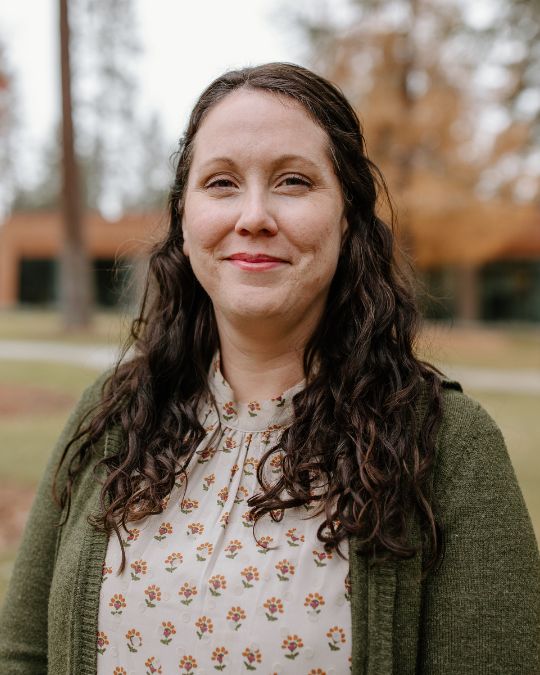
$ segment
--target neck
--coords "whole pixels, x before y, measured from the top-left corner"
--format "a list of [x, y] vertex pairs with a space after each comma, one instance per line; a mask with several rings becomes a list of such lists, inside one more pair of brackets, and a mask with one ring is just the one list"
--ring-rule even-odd
[[287, 331], [277, 331], [269, 320], [268, 325], [255, 328], [252, 323], [249, 331], [245, 330], [246, 322], [231, 323], [216, 315], [220, 341], [221, 367], [222, 373], [234, 392], [237, 402], [244, 403], [254, 400], [267, 400], [278, 396], [304, 379], [303, 364], [303, 353], [310, 331], [306, 330], [306, 326], [296, 326]]

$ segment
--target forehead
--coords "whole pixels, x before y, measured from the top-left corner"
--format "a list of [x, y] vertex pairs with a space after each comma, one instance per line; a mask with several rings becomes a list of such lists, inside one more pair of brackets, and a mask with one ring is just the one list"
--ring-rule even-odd
[[284, 149], [288, 154], [304, 156], [313, 161], [330, 162], [328, 135], [312, 118], [300, 103], [289, 97], [259, 90], [239, 89], [229, 94], [207, 112], [195, 136], [193, 161], [196, 163], [204, 161], [213, 156], [228, 154], [242, 154], [261, 159], [283, 154]]

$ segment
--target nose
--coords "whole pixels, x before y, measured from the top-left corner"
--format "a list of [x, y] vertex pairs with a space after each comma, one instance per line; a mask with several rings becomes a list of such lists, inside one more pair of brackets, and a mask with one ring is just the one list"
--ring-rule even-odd
[[275, 235], [278, 230], [277, 222], [269, 209], [268, 200], [265, 194], [262, 190], [248, 190], [244, 196], [240, 213], [235, 226], [235, 231], [242, 235], [252, 235], [263, 234], [271, 236]]

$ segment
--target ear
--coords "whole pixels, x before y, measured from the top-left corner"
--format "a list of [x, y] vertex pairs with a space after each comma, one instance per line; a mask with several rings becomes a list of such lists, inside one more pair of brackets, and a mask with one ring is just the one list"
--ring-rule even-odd
[[348, 231], [349, 227], [347, 219], [345, 215], [343, 213], [340, 223], [341, 238], [343, 243], [343, 241]]
[[183, 242], [182, 249], [184, 254], [188, 259], [189, 257], [189, 245], [186, 234], [186, 230], [184, 225], [184, 221], [182, 218], [182, 236]]

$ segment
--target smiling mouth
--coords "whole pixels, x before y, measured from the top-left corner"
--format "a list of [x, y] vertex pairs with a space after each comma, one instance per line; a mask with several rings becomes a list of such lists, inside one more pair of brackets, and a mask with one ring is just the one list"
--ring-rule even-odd
[[237, 253], [225, 259], [230, 262], [238, 268], [245, 271], [258, 271], [260, 272], [275, 269], [287, 263], [285, 260], [265, 254], [257, 254]]

